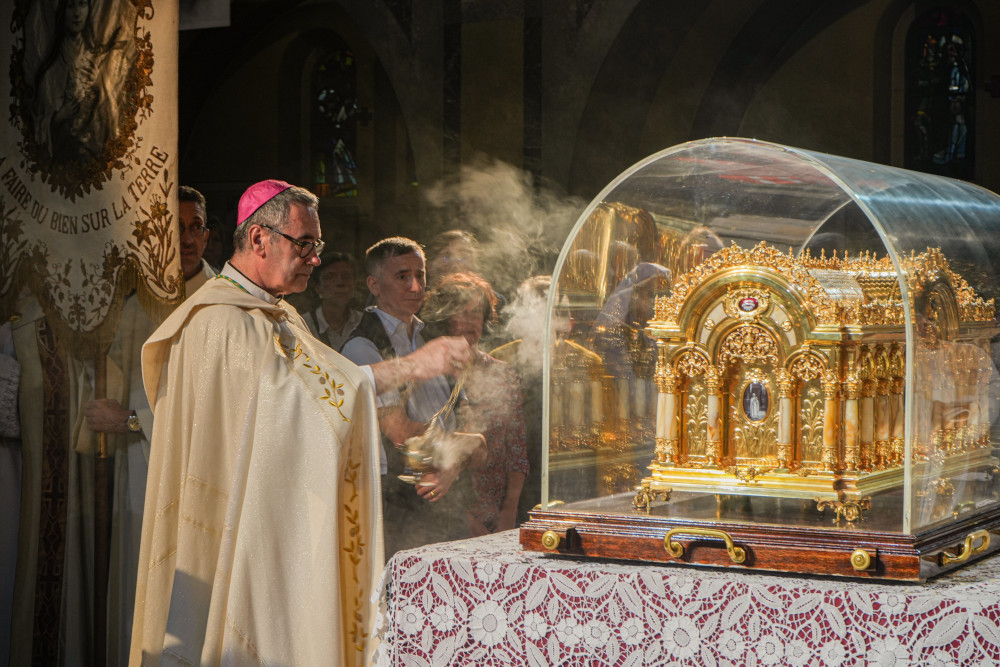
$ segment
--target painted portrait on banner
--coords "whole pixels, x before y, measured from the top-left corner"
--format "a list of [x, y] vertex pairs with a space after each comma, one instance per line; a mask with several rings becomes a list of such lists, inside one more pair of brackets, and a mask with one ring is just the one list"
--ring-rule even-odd
[[9, 303], [15, 288], [27, 285], [75, 338], [108, 340], [124, 294], [138, 287], [144, 303], [169, 305], [180, 298], [182, 288], [175, 217], [176, 183], [176, 2], [149, 0], [15, 0], [2, 11], [0, 69], [10, 77], [0, 89], [0, 108], [9, 113], [4, 120], [8, 130], [0, 141], [0, 261], [0, 297]]

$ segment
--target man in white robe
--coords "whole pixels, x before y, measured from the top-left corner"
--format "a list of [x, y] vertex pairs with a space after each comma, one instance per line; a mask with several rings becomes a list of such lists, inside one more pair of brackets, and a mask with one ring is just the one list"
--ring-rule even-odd
[[[114, 453], [114, 490], [109, 571], [107, 657], [109, 666], [124, 665], [128, 662], [139, 549], [150, 448], [150, 438], [153, 432], [153, 415], [143, 385], [141, 365], [141, 348], [164, 318], [154, 320], [142, 305], [137, 295], [132, 295], [123, 306], [117, 333], [108, 352], [108, 398], [86, 401], [83, 411], [90, 431], [107, 433], [109, 449]], [[208, 236], [206, 199], [194, 188], [182, 186], [178, 188], [181, 268], [185, 279], [185, 294], [190, 295], [216, 275], [203, 258]]]
[[214, 664], [361, 665], [367, 653], [370, 594], [381, 565], [377, 424], [372, 383], [365, 373], [319, 342], [309, 332], [298, 313], [280, 297], [304, 290], [322, 244], [315, 196], [276, 180], [252, 185], [240, 200], [235, 254], [220, 275], [187, 299], [150, 338], [143, 350], [143, 376], [155, 419], [143, 528], [131, 657], [131, 664]]

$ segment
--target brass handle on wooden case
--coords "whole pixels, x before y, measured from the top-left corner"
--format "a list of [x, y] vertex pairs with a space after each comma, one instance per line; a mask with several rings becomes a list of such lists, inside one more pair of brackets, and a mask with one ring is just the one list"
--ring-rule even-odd
[[560, 535], [554, 531], [548, 530], [543, 533], [541, 540], [542, 547], [548, 550], [553, 551], [559, 548], [561, 541]]
[[852, 553], [850, 560], [852, 567], [857, 571], [863, 571], [867, 570], [871, 567], [873, 559], [872, 555], [869, 551], [859, 548]]
[[669, 530], [664, 537], [664, 548], [672, 557], [679, 558], [683, 556], [684, 548], [681, 543], [671, 541], [672, 536], [680, 534], [707, 537], [723, 540], [730, 558], [735, 564], [742, 564], [746, 559], [746, 553], [744, 549], [735, 545], [729, 534], [723, 531], [713, 529], [689, 527], [690, 528], [677, 528]]
[[[979, 530], [966, 536], [961, 551], [957, 556], [945, 551], [940, 554], [940, 566], [948, 565], [948, 564], [965, 562], [973, 555], [981, 553], [990, 547], [990, 535], [988, 531], [984, 530]], [[977, 539], [982, 541], [978, 546], [973, 546]]]

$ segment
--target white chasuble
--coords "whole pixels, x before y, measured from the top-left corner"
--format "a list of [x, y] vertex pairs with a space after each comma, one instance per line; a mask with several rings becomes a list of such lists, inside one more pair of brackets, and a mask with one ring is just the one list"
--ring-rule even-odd
[[218, 277], [187, 299], [148, 340], [142, 353], [144, 382], [155, 414], [141, 544], [130, 664], [199, 664], [362, 665], [368, 655], [370, 596], [382, 562], [377, 418], [372, 387], [362, 371], [311, 336], [298, 313], [288, 304], [269, 305]]

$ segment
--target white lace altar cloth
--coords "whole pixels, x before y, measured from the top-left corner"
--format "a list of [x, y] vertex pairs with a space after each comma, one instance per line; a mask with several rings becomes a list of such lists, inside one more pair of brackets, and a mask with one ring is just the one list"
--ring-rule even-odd
[[413, 667], [445, 665], [572, 665], [633, 667], [659, 665], [782, 665], [805, 666], [866, 665], [1000, 665], [1000, 559], [992, 556], [921, 585], [788, 576], [675, 566], [558, 558], [520, 550], [517, 530], [486, 537], [432, 545], [396, 554], [384, 570], [376, 630], [382, 640], [373, 662], [378, 665]]

